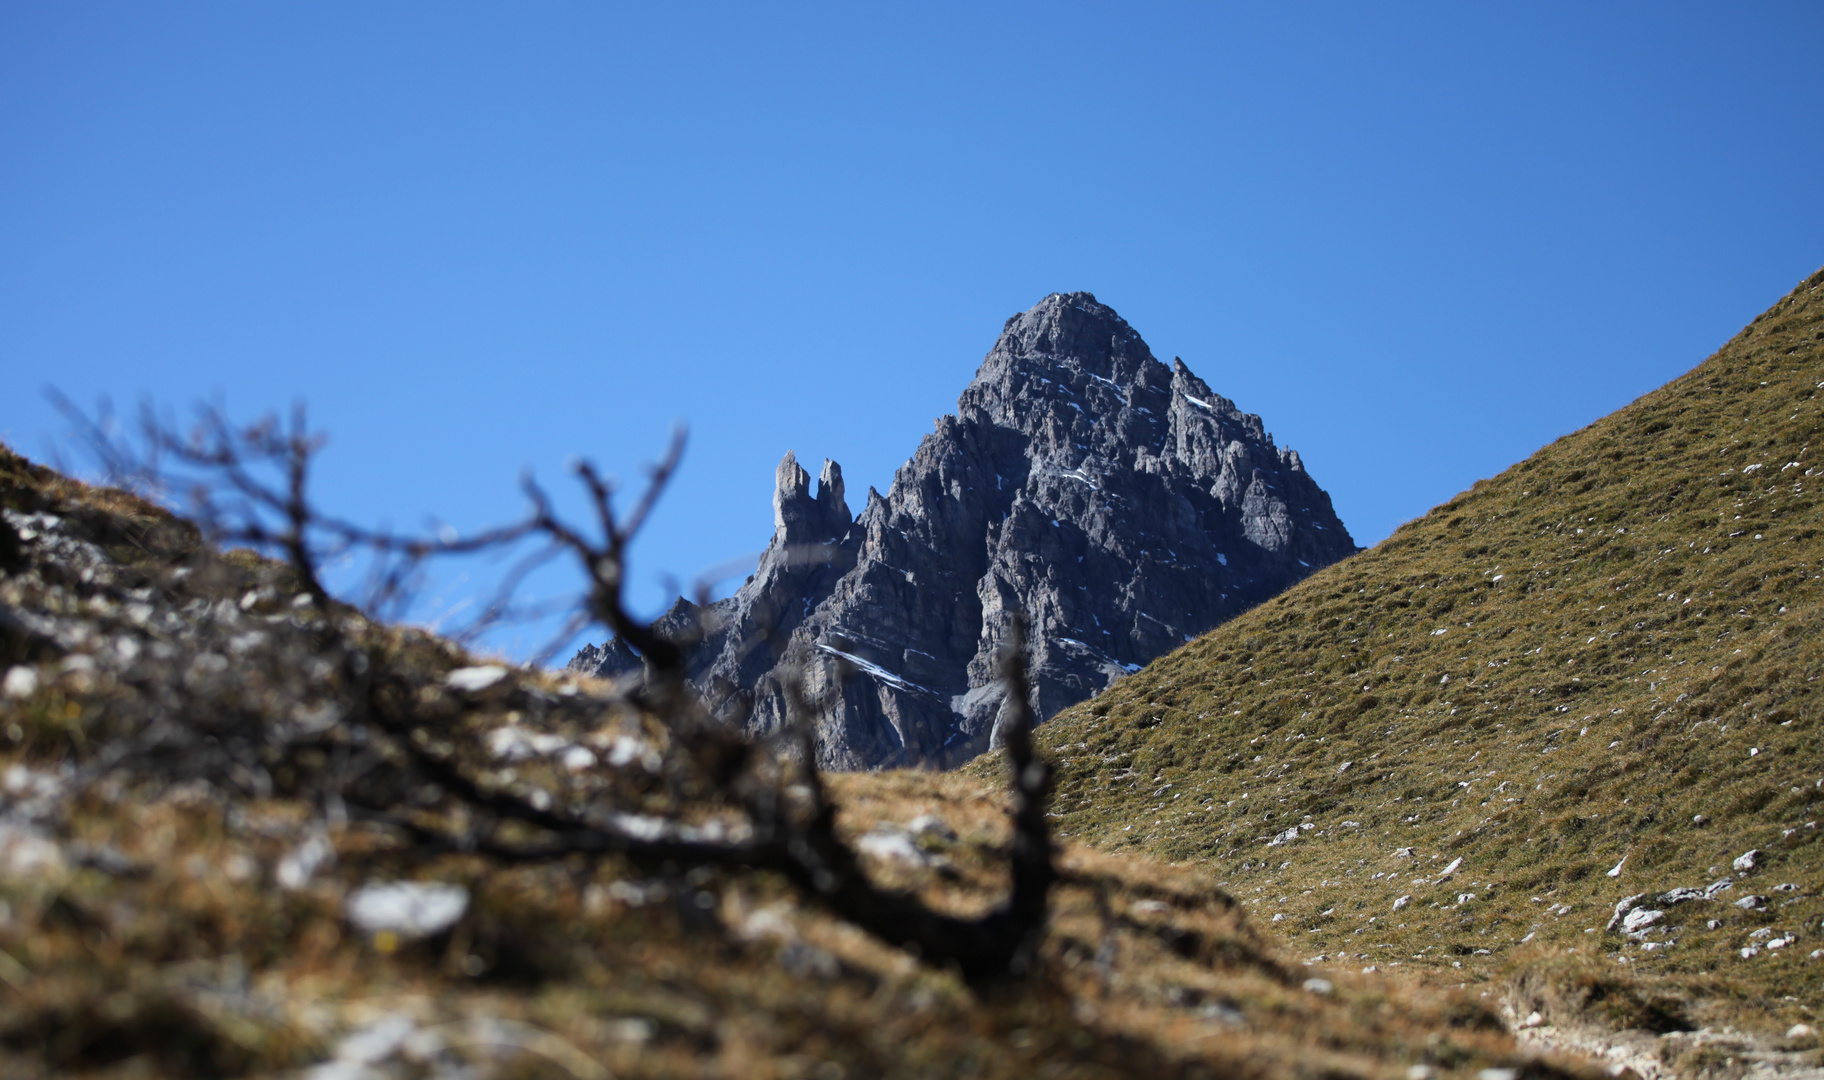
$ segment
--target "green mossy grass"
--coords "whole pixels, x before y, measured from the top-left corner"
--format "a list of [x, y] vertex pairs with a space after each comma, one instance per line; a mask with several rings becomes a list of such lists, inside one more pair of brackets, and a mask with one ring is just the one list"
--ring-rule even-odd
[[[1664, 986], [1694, 1023], [1711, 1020], [1782, 1029], [1824, 1007], [1824, 935], [1824, 855], [1818, 811], [1824, 792], [1824, 410], [1824, 270], [1812, 276], [1691, 372], [1408, 523], [1375, 548], [1332, 566], [1044, 725], [1040, 745], [1061, 764], [1056, 820], [1061, 833], [1111, 851], [1140, 852], [1204, 867], [1302, 955], [1353, 968], [1422, 969], [1454, 983], [1507, 982], [1554, 957], [1580, 957]], [[1742, 880], [1717, 898], [1670, 908], [1675, 944], [1651, 952], [1604, 929], [1623, 896], [1712, 883], [1728, 875]], [[1761, 927], [1797, 933], [1795, 945], [1741, 958]], [[1757, 848], [1760, 866], [1744, 878], [1730, 863]], [[1759, 911], [1730, 903], [1750, 893], [1771, 898]]]

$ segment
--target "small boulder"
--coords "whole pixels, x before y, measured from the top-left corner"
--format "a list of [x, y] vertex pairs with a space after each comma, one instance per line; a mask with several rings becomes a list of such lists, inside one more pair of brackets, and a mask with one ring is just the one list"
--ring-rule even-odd
[[36, 692], [40, 681], [36, 669], [22, 665], [10, 668], [0, 682], [0, 689], [7, 697], [21, 699], [29, 697]]
[[507, 669], [501, 665], [483, 665], [454, 669], [445, 678], [445, 684], [452, 689], [464, 692], [478, 692], [494, 685], [506, 677]]
[[277, 884], [285, 891], [296, 891], [304, 889], [318, 872], [335, 864], [335, 852], [326, 831], [317, 828], [281, 858], [276, 866], [274, 876]]
[[1649, 895], [1643, 893], [1628, 896], [1617, 902], [1611, 918], [1604, 931], [1612, 932], [1622, 924], [1624, 917]]
[[1665, 913], [1660, 910], [1649, 909], [1642, 907], [1631, 911], [1622, 919], [1621, 928], [1624, 934], [1634, 935], [1659, 922], [1664, 918]]
[[959, 837], [943, 819], [933, 814], [923, 814], [914, 818], [907, 826], [908, 831], [917, 837], [929, 836], [946, 843], [954, 843]]
[[393, 882], [365, 885], [351, 893], [345, 901], [345, 913], [350, 923], [371, 934], [392, 933], [403, 939], [431, 936], [453, 926], [466, 912], [469, 902], [469, 890], [459, 885], [431, 882]]
[[894, 861], [913, 866], [923, 867], [931, 863], [931, 858], [909, 833], [889, 826], [880, 826], [859, 839], [856, 844], [857, 849], [864, 854], [886, 861]]

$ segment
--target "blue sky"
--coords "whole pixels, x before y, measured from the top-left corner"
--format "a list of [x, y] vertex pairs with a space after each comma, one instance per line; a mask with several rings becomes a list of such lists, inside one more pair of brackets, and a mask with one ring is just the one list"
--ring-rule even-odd
[[1823, 8], [1816, 5], [1089, 5], [128, 4], [16, 2], [0, 12], [0, 440], [43, 458], [65, 430], [39, 391], [183, 404], [218, 394], [245, 417], [304, 398], [333, 439], [318, 478], [322, 503], [354, 519], [478, 524], [515, 515], [522, 468], [557, 484], [574, 454], [633, 478], [679, 419], [694, 433], [684, 472], [636, 554], [640, 604], [662, 606], [662, 582], [759, 550], [769, 536], [772, 469], [784, 451], [842, 462], [858, 507], [953, 404], [1006, 318], [1052, 291], [1088, 289], [1296, 448], [1362, 544], [1689, 368], [1824, 260]]

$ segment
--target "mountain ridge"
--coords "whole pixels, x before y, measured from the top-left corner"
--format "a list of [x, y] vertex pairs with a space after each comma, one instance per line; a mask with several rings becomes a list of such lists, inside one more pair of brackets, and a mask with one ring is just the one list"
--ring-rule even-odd
[[[1824, 716], [1824, 503], [1818, 499], [1824, 444], [1824, 272], [1812, 275], [1693, 370], [1449, 500], [1358, 557], [1317, 574], [1039, 729], [1039, 743], [1060, 759], [1059, 829], [1094, 844], [1204, 863], [1264, 917], [1288, 923], [1328, 963], [1462, 966], [1467, 979], [1577, 951], [1667, 982], [1696, 1023], [1716, 1003], [1759, 995], [1772, 1002], [1758, 1019], [1737, 1009], [1735, 1022], [1812, 1021], [1782, 997], [1818, 1000], [1824, 941], [1824, 846], [1818, 843], [1824, 772], [1816, 725]], [[1624, 926], [1618, 907], [1644, 900], [1642, 925]]]
[[[1015, 611], [1030, 621], [1035, 709], [1041, 719], [1096, 693], [1163, 652], [1357, 549], [1323, 491], [1309, 478], [1296, 451], [1276, 446], [1257, 415], [1242, 412], [1175, 359], [1159, 362], [1136, 331], [1090, 293], [1054, 293], [1008, 321], [952, 413], [938, 419], [884, 496], [870, 487], [860, 513], [851, 517], [839, 464], [825, 460], [813, 496], [809, 474], [789, 451], [776, 469], [773, 539], [736, 595], [702, 610], [682, 600], [660, 624], [680, 640], [700, 635], [695, 681], [718, 716], [760, 732], [779, 730], [788, 714], [786, 685], [796, 671], [818, 713], [821, 764], [838, 769], [957, 764], [992, 746], [1002, 704], [996, 667]], [[638, 657], [612, 640], [578, 653], [571, 668], [606, 677], [638, 673]]]

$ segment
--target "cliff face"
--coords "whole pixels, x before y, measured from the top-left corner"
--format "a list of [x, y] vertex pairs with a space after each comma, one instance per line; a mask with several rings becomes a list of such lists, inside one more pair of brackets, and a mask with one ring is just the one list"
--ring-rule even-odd
[[[821, 764], [838, 769], [955, 764], [990, 748], [1002, 700], [994, 663], [1015, 611], [1029, 619], [1035, 707], [1041, 720], [1356, 549], [1325, 494], [1307, 475], [1295, 451], [1275, 448], [1257, 416], [1240, 412], [1177, 361], [1167, 368], [1117, 314], [1086, 293], [1055, 294], [1009, 321], [952, 415], [941, 418], [883, 496], [871, 489], [859, 516], [850, 516], [839, 466], [826, 460], [815, 490], [791, 452], [780, 462], [774, 499], [775, 534], [755, 573], [735, 595], [702, 611], [682, 600], [661, 622], [681, 633], [700, 620], [706, 631], [694, 661], [695, 680], [719, 715], [763, 732], [785, 721], [784, 674], [797, 669], [819, 717]], [[579, 652], [570, 667], [606, 677], [638, 671], [638, 659], [618, 641]]]

